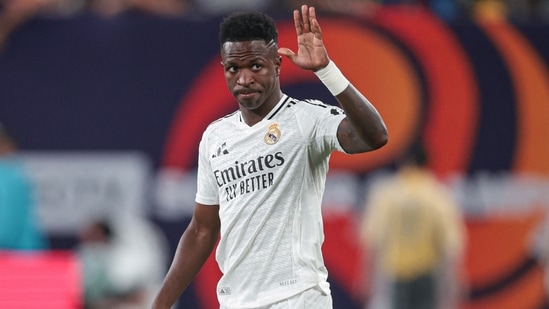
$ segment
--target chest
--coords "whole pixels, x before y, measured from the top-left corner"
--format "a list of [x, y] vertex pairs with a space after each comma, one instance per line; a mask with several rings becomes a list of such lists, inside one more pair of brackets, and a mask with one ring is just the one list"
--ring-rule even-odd
[[236, 173], [245, 174], [279, 168], [289, 162], [289, 159], [303, 154], [306, 150], [307, 142], [303, 135], [295, 124], [291, 122], [282, 122], [273, 121], [259, 124], [251, 128], [244, 128], [241, 126], [232, 126], [221, 130], [217, 130], [208, 143], [208, 155], [210, 159], [210, 163], [213, 170], [221, 170], [234, 169], [237, 177]]

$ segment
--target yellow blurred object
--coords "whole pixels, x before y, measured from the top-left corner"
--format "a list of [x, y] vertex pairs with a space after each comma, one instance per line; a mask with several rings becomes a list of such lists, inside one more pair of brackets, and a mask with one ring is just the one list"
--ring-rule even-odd
[[507, 6], [503, 0], [479, 0], [474, 3], [473, 7], [472, 16], [474, 20], [479, 21], [488, 21], [495, 22], [507, 20], [508, 10]]

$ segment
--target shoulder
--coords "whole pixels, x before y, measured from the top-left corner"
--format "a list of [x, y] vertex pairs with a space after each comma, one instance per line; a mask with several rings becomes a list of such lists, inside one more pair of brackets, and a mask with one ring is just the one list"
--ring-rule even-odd
[[213, 121], [209, 124], [208, 125], [204, 131], [204, 135], [210, 134], [220, 129], [225, 129], [235, 122], [236, 117], [239, 117], [239, 112], [238, 110], [230, 114], [224, 116]]
[[320, 100], [316, 99], [299, 99], [291, 98], [287, 106], [290, 107], [295, 108], [297, 112], [302, 112], [306, 115], [314, 116], [323, 115], [344, 115], [344, 111], [339, 106], [331, 105]]
[[332, 108], [338, 108], [337, 106], [331, 105], [322, 101], [318, 99], [299, 99], [291, 98], [290, 101], [299, 106], [305, 109], [312, 110], [324, 110]]

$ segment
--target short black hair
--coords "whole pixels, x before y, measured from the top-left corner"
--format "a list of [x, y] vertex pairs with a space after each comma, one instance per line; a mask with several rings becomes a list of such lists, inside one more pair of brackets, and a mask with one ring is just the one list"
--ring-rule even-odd
[[275, 22], [273, 18], [261, 12], [249, 11], [243, 11], [234, 13], [224, 18], [224, 19], [220, 25], [219, 40], [220, 45], [222, 45], [226, 42], [240, 42], [256, 40], [262, 40], [268, 43], [272, 41], [277, 44], [278, 40], [278, 34]]

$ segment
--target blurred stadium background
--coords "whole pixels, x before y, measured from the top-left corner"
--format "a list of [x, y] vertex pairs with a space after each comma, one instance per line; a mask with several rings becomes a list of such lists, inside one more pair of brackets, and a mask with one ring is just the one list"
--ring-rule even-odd
[[[319, 17], [330, 56], [381, 111], [390, 131], [390, 143], [378, 152], [352, 157], [333, 155], [324, 204], [326, 235], [324, 250], [336, 309], [362, 309], [364, 301], [363, 252], [358, 236], [366, 189], [372, 176], [393, 168], [395, 158], [418, 138], [426, 143], [434, 171], [447, 181], [461, 204], [467, 228], [467, 245], [461, 273], [465, 291], [460, 306], [465, 309], [535, 309], [548, 307], [544, 263], [536, 253], [549, 247], [549, 239], [540, 234], [549, 204], [549, 24], [542, 14], [515, 14], [497, 1], [479, 1], [492, 3], [466, 15], [442, 15], [421, 5], [372, 5], [356, 14], [324, 10]], [[76, 248], [78, 233], [89, 218], [130, 212], [145, 217], [161, 229], [169, 243], [167, 266], [180, 236], [191, 218], [194, 198], [196, 157], [199, 136], [208, 123], [237, 108], [227, 91], [219, 63], [217, 33], [220, 16], [187, 12], [176, 17], [130, 9], [108, 17], [86, 9], [61, 16], [42, 10], [22, 19], [5, 40], [0, 55], [0, 121], [13, 132], [21, 146], [37, 188], [39, 218], [59, 259], [67, 259], [60, 267], [75, 271], [75, 261], [63, 254]], [[212, 258], [178, 304], [181, 308], [217, 309], [214, 287], [219, 273]], [[301, 72], [285, 60], [281, 76], [283, 90], [293, 97], [313, 97], [336, 103], [311, 72]], [[296, 47], [291, 15], [280, 8], [274, 12], [280, 29], [280, 46]], [[0, 291], [15, 283], [5, 269], [20, 269], [11, 257], [0, 255]], [[28, 282], [40, 283], [27, 273], [24, 286], [31, 288]], [[67, 279], [68, 285], [80, 282], [78, 274]], [[68, 290], [70, 297], [79, 298], [78, 291]], [[62, 304], [42, 308], [74, 308]]]

